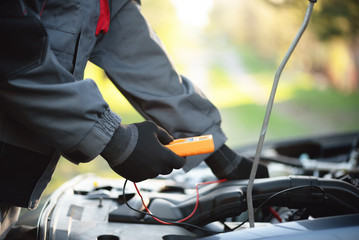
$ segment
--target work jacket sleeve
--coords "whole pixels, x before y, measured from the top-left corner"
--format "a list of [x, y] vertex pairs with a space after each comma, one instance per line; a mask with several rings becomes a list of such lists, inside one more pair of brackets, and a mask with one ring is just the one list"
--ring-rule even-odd
[[[220, 148], [226, 141], [226, 137], [221, 128], [221, 118], [218, 110], [208, 99], [199, 88], [194, 85], [188, 78], [180, 76], [162, 43], [139, 10], [138, 6], [132, 1], [122, 7], [117, 7], [118, 3], [114, 1], [112, 6], [111, 23], [109, 30], [97, 43], [90, 60], [105, 70], [108, 76], [114, 84], [144, 118], [151, 120], [167, 130], [175, 138], [212, 134], [216, 149]], [[187, 162], [184, 168], [187, 171], [198, 165], [208, 154], [187, 157]]]
[[[120, 118], [110, 110], [94, 81], [90, 79], [77, 81], [74, 76], [61, 66], [49, 46], [46, 33], [39, 20], [27, 16], [26, 21], [35, 24], [28, 27], [33, 27], [33, 31], [25, 31], [20, 34], [17, 30], [2, 34], [2, 39], [7, 38], [7, 46], [1, 46], [2, 56], [0, 62], [6, 62], [11, 67], [19, 61], [23, 61], [21, 65], [6, 69], [0, 68], [0, 95], [1, 109], [14, 119], [49, 142], [67, 158], [75, 163], [88, 161], [99, 155], [111, 138], [115, 130], [120, 125]], [[40, 40], [41, 44], [34, 44], [35, 49], [31, 48], [31, 52], [37, 52], [36, 58], [25, 53], [16, 55], [17, 48], [28, 52], [28, 45], [34, 40]], [[13, 25], [19, 24], [10, 20], [8, 24]]]

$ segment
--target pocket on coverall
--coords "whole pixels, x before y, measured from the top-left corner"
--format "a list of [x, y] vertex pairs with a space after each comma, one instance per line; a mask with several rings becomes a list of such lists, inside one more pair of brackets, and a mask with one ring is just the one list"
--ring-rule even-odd
[[6, 17], [0, 16], [0, 34], [1, 38], [0, 49], [0, 80], [4, 80], [14, 78], [35, 67], [42, 64], [46, 54], [47, 39], [47, 35], [46, 31], [39, 20], [34, 17], [28, 16], [12, 16]]

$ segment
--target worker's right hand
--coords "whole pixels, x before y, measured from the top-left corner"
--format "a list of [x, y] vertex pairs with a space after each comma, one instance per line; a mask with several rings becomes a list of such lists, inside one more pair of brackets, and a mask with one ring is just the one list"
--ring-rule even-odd
[[[117, 173], [123, 177], [132, 181], [137, 182], [156, 177], [160, 174], [167, 174], [171, 173], [173, 169], [180, 169], [185, 163], [185, 159], [177, 155], [166, 147], [163, 145], [170, 143], [174, 139], [166, 131], [154, 123], [149, 121], [127, 125], [121, 125], [119, 129], [115, 133], [112, 139], [101, 155], [107, 160], [111, 168]], [[121, 137], [129, 140], [124, 144], [123, 139]], [[137, 141], [130, 141], [136, 138], [136, 132], [137, 134]], [[118, 156], [113, 156], [116, 154], [116, 150], [118, 150]]]

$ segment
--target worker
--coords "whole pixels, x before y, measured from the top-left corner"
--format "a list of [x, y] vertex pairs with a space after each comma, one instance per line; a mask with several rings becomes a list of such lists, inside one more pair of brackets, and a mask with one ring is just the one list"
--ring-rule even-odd
[[[205, 161], [218, 178], [239, 179], [248, 178], [252, 162], [248, 159], [238, 155], [224, 144], [227, 139], [221, 128], [221, 119], [218, 110], [188, 78], [178, 74], [171, 60], [162, 44], [140, 12], [140, 1], [129, 0], [2, 0], [0, 4], [0, 30], [1, 34], [0, 57], [0, 207], [0, 239], [4, 239], [7, 233], [16, 221], [20, 206], [32, 209], [37, 207], [41, 195], [50, 180], [57, 163], [61, 155], [75, 164], [88, 162], [101, 155], [115, 172], [123, 177], [136, 182], [155, 177], [161, 174], [168, 174], [174, 169], [183, 168], [186, 172]], [[123, 124], [120, 117], [111, 110], [92, 79], [83, 79], [85, 65], [90, 61], [102, 68], [117, 88], [147, 121], [130, 124]], [[213, 134], [215, 153], [182, 158], [163, 146], [176, 138], [195, 136]], [[257, 177], [267, 177], [268, 173], [266, 167], [261, 165]]]

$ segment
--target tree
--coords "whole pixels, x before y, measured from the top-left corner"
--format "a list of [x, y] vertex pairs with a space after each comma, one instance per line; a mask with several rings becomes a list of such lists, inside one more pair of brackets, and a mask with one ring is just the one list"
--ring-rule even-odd
[[[348, 0], [344, 1], [340, 0], [319, 0], [315, 5], [310, 24], [310, 32], [320, 41], [319, 44], [326, 44], [328, 53], [333, 52], [336, 44], [340, 44], [345, 43], [350, 60], [351, 61], [346, 62], [347, 65], [345, 70], [339, 80], [333, 78], [339, 78], [339, 74], [334, 74], [332, 70], [335, 59], [338, 54], [332, 54], [332, 57], [327, 57], [327, 61], [323, 70], [325, 75], [329, 78], [331, 82], [346, 81], [347, 90], [359, 90], [359, 0]], [[284, 1], [282, 5], [292, 8], [296, 8], [308, 3], [305, 1]], [[336, 47], [340, 49], [345, 52], [345, 49]]]
[[347, 42], [351, 58], [354, 66], [348, 80], [348, 81], [352, 81], [352, 85], [358, 89], [359, 85], [359, 0], [348, 0], [344, 1], [338, 0], [326, 0], [319, 2], [320, 6], [319, 11], [313, 15], [313, 25], [314, 31], [320, 40], [327, 42], [337, 38], [343, 39]]

